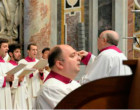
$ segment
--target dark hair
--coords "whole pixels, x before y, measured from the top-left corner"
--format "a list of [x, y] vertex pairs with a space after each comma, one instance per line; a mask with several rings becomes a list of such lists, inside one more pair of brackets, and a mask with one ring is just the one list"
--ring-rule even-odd
[[8, 43], [8, 39], [2, 38], [0, 38], [0, 48], [2, 44], [3, 43]]
[[20, 49], [22, 47], [18, 44], [10, 44], [9, 47], [8, 53], [11, 52], [13, 53], [16, 49]]
[[110, 33], [106, 33], [106, 35], [105, 35], [107, 39], [107, 42], [110, 44], [117, 46], [119, 41], [119, 39], [115, 39], [113, 35]]
[[61, 48], [57, 46], [58, 47], [54, 47], [53, 50], [52, 49], [48, 56], [48, 60], [49, 66], [50, 68], [54, 66], [56, 61], [56, 60], [61, 59], [62, 59], [62, 52]]
[[30, 43], [29, 45], [28, 43], [27, 50], [31, 50], [30, 49], [32, 45], [34, 46], [38, 46], [34, 43]]
[[47, 47], [43, 49], [42, 52], [43, 53], [46, 51], [50, 51], [50, 48]]

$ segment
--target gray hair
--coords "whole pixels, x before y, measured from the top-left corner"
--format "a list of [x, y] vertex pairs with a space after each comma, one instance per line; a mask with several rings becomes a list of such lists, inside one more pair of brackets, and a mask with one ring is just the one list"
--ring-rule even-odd
[[105, 33], [103, 36], [103, 38], [106, 38], [108, 43], [113, 45], [118, 46], [119, 40], [120, 39], [115, 38], [115, 36], [111, 33]]

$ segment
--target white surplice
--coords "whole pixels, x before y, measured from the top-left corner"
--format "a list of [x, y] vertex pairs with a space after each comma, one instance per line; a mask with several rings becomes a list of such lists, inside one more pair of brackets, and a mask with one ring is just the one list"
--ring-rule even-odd
[[[18, 81], [18, 76], [22, 71], [22, 70], [14, 74], [14, 79], [11, 89], [12, 93], [12, 97], [13, 109], [28, 109], [28, 105], [27, 100], [28, 99], [27, 90], [26, 79], [25, 77], [22, 83], [21, 81], [19, 86]], [[10, 60], [8, 63], [8, 68], [11, 69], [15, 68], [17, 65], [15, 62]]]
[[[84, 84], [91, 81], [102, 78], [106, 77], [115, 76], [128, 75], [132, 74], [132, 73], [129, 67], [125, 65], [123, 65], [123, 60], [127, 60], [126, 56], [116, 47], [115, 46], [111, 46], [105, 49], [96, 57], [93, 55], [92, 54], [88, 62], [84, 62], [87, 64], [85, 73], [86, 73], [82, 78], [80, 82], [82, 83], [80, 84]], [[86, 60], [86, 57], [85, 58]]]
[[[37, 99], [37, 109], [51, 109], [55, 108], [56, 105], [68, 94], [77, 88], [80, 87], [80, 84], [77, 82], [73, 80], [71, 81], [67, 81], [67, 78], [66, 81], [64, 77], [63, 79], [59, 77], [61, 77], [61, 75], [59, 75], [58, 74], [51, 71], [49, 75], [48, 76], [51, 74], [55, 74], [54, 77], [52, 77], [46, 80], [45, 82], [41, 88], [38, 94]], [[55, 78], [58, 76], [59, 78], [60, 79]], [[66, 82], [68, 83], [65, 83]]]
[[[50, 71], [49, 71], [45, 69], [43, 71], [44, 75], [44, 79], [43, 82], [45, 80], [48, 75]], [[49, 67], [48, 60], [46, 60], [47, 64], [48, 65], [45, 65]], [[42, 57], [40, 60], [44, 60]]]
[[[29, 99], [28, 101], [29, 105], [29, 109], [35, 108], [34, 109], [36, 108], [36, 102], [37, 94], [40, 89], [41, 84], [42, 82], [39, 76], [39, 72], [37, 69], [34, 73], [33, 71], [32, 77], [30, 76], [31, 74], [26, 76], [27, 82], [27, 88]], [[26, 67], [27, 68], [31, 68], [40, 60], [36, 59], [31, 60], [31, 58], [27, 57], [26, 58], [19, 61], [19, 65], [20, 63], [27, 64]]]
[[[5, 61], [1, 58], [0, 59], [0, 109], [12, 109], [12, 105], [11, 92], [9, 82], [6, 82], [6, 81], [4, 77], [6, 76], [6, 72], [10, 71], [8, 70], [8, 66], [7, 62], [3, 62]], [[6, 87], [3, 87], [4, 83], [4, 81], [6, 85], [4, 86]]]

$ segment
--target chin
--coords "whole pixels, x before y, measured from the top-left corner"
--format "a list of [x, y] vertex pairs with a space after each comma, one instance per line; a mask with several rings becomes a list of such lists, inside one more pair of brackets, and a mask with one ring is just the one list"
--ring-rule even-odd
[[5, 55], [4, 53], [3, 58], [6, 57], [6, 53]]
[[79, 72], [81, 70], [79, 69], [76, 71]]

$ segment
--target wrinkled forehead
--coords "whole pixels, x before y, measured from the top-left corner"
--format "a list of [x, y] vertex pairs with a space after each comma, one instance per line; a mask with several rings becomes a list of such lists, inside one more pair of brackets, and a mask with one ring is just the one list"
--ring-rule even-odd
[[62, 53], [65, 54], [67, 54], [68, 55], [73, 53], [77, 51], [76, 50], [70, 46], [68, 45], [63, 45], [59, 47], [62, 49]]

